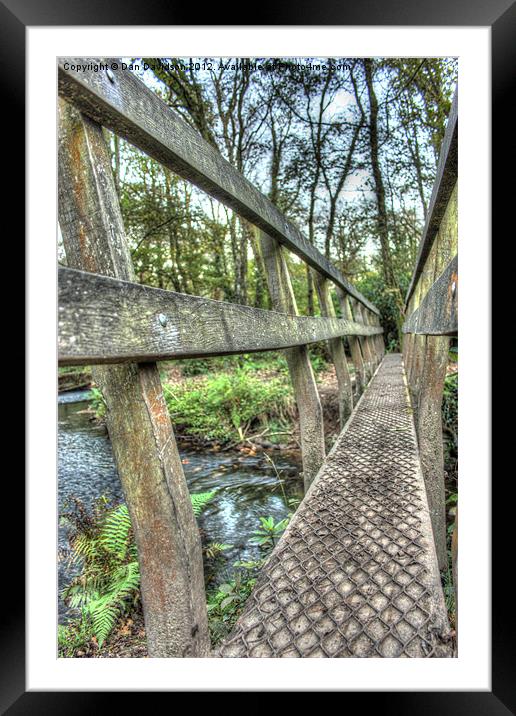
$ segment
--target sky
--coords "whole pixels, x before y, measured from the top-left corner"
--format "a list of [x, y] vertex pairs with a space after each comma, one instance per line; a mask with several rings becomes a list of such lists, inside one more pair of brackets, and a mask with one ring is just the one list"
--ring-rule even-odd
[[[351, 206], [366, 199], [374, 200], [375, 194], [372, 190], [371, 176], [369, 169], [358, 169], [348, 176], [340, 196], [341, 206]], [[337, 118], [357, 102], [351, 93], [341, 89], [335, 96], [325, 112], [325, 121]], [[144, 70], [141, 62], [133, 71], [149, 88], [159, 93], [163, 86], [151, 70]], [[248, 177], [255, 184], [262, 187], [262, 190], [267, 191], [267, 165], [264, 163], [253, 168], [255, 174]], [[201, 191], [195, 191], [196, 199], [203, 208], [211, 211], [211, 207]], [[369, 240], [364, 252], [366, 256], [370, 256], [376, 249], [375, 240]], [[420, 223], [424, 222], [419, 200], [415, 197], [414, 204]], [[385, 98], [382, 94], [382, 86], [379, 82], [376, 88], [380, 105]], [[322, 186], [318, 193], [318, 200], [323, 203], [326, 197], [325, 190]], [[394, 208], [398, 209], [402, 206], [400, 201], [395, 195], [394, 200]], [[199, 69], [199, 77], [207, 77], [210, 73], [206, 70]], [[202, 66], [205, 58], [193, 58], [193, 62], [197, 62]], [[325, 62], [325, 60], [310, 59], [312, 63]], [[130, 63], [131, 58], [123, 58], [124, 62]], [[191, 58], [183, 58], [183, 61], [188, 62]], [[300, 62], [307, 61], [302, 58], [298, 58]], [[220, 61], [217, 57], [216, 62]]]

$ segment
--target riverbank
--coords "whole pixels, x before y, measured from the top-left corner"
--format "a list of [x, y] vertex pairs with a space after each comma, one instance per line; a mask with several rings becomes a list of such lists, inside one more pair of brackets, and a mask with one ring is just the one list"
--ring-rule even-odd
[[[221, 358], [160, 363], [159, 368], [165, 397], [174, 427], [176, 438], [185, 448], [219, 450], [288, 450], [300, 452], [299, 420], [286, 364], [282, 356], [257, 354], [252, 356], [232, 356]], [[323, 352], [312, 354], [312, 365], [322, 405], [327, 448], [331, 447], [339, 432], [339, 416], [336, 375], [333, 365], [327, 362]], [[90, 368], [81, 367], [74, 369], [61, 369], [59, 376], [59, 392], [87, 388], [93, 389], [92, 408], [97, 419], [103, 421], [104, 408], [101, 395], [93, 383]], [[354, 384], [354, 368], [349, 364], [351, 379]]]
[[[192, 404], [206, 412], [208, 405], [221, 406], [217, 401], [207, 403], [204, 397], [215, 381], [216, 394], [225, 396], [222, 407], [234, 420], [228, 427], [236, 433], [236, 440], [206, 439], [200, 434], [190, 433], [173, 417], [189, 489], [194, 492], [207, 491], [217, 485], [221, 502], [215, 501], [198, 522], [205, 550], [214, 544], [229, 543], [231, 548], [218, 564], [219, 575], [214, 578], [213, 561], [206, 560], [206, 585], [213, 629], [227, 629], [236, 617], [254, 580], [259, 550], [250, 547], [249, 540], [261, 517], [272, 513], [276, 524], [295, 508], [295, 500], [290, 503], [300, 485], [299, 474], [301, 470], [296, 407], [289, 403], [288, 375], [281, 366], [272, 368], [238, 366], [232, 372], [223, 370], [218, 373], [186, 375], [181, 366], [171, 362], [160, 366], [165, 393], [169, 390], [174, 396], [198, 392], [200, 399]], [[136, 606], [119, 620], [109, 638], [101, 647], [79, 619], [61, 627], [59, 655], [78, 658], [145, 658], [147, 654], [141, 604], [137, 601]], [[456, 433], [456, 363], [450, 363], [443, 407], [446, 465], [447, 518], [450, 537], [454, 526], [457, 497], [456, 445], [453, 438]], [[329, 448], [339, 433], [336, 377], [332, 368], [323, 364], [315, 371], [325, 419], [325, 432]], [[227, 400], [244, 400], [249, 391], [256, 405], [260, 406], [260, 385], [269, 386], [277, 381], [278, 395], [286, 399], [269, 406], [267, 414], [257, 412], [253, 419], [239, 423], [234, 412], [226, 411]], [[72, 416], [78, 430], [84, 431], [94, 413], [81, 407]], [[455, 607], [450, 572], [444, 576], [445, 593], [453, 627]], [[226, 592], [235, 598], [230, 615], [219, 608], [227, 596]], [[85, 464], [74, 442], [72, 446], [78, 462], [74, 464], [74, 471]], [[90, 472], [99, 455], [97, 441], [90, 462]], [[232, 390], [231, 376], [239, 372], [236, 385], [242, 392]], [[90, 483], [89, 475], [76, 476], [77, 484]], [[290, 472], [284, 462], [286, 458], [299, 464]], [[92, 422], [97, 439], [102, 425]], [[249, 569], [235, 568], [235, 563], [251, 565]], [[248, 531], [245, 536], [240, 530], [244, 525]], [[225, 591], [219, 593], [220, 585]]]

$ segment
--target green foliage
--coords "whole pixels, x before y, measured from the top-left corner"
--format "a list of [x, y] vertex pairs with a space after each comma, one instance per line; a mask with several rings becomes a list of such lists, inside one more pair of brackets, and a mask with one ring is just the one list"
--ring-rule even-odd
[[[391, 352], [395, 352], [400, 350], [398, 338], [398, 326], [401, 320], [399, 304], [400, 298], [400, 293], [386, 286], [383, 278], [379, 272], [369, 271], [361, 280], [356, 282], [357, 289], [378, 308], [380, 312], [380, 322], [384, 330], [384, 338], [386, 349]], [[407, 274], [398, 278], [400, 287], [401, 296], [405, 297], [408, 287], [410, 278]]]
[[447, 374], [444, 385], [442, 408], [443, 433], [445, 456], [445, 467], [448, 474], [449, 478], [456, 480], [458, 467], [458, 372]]
[[66, 625], [58, 624], [58, 653], [60, 657], [74, 657], [77, 651], [84, 647], [90, 642], [93, 635], [93, 629], [88, 612], [84, 612], [81, 619], [75, 620]]
[[74, 608], [80, 607], [91, 622], [93, 632], [100, 647], [106, 640], [119, 617], [135, 604], [139, 594], [139, 572], [136, 548], [133, 537], [131, 523], [127, 508], [124, 504], [109, 508], [103, 498], [97, 502], [93, 519], [89, 519], [85, 522], [70, 513], [64, 514], [63, 519], [71, 525], [73, 531], [69, 538], [71, 549], [70, 562], [81, 567], [80, 573], [63, 592], [63, 598], [68, 605]]
[[448, 564], [446, 569], [443, 574], [442, 579], [445, 601], [448, 613], [453, 625], [455, 621], [456, 606], [455, 601], [455, 593], [452, 570], [451, 566], [452, 562], [451, 555], [451, 551], [448, 551]]
[[[80, 572], [63, 591], [62, 597], [68, 606], [81, 609], [81, 618], [60, 629], [57, 637], [61, 655], [66, 656], [95, 637], [100, 649], [106, 641], [120, 618], [134, 608], [140, 598], [140, 577], [136, 546], [128, 510], [124, 503], [111, 507], [105, 498], [101, 497], [96, 502], [92, 512], [88, 512], [79, 500], [72, 498], [69, 502], [69, 510], [61, 515], [61, 519], [70, 527], [69, 540], [70, 548], [69, 563], [80, 568]], [[190, 494], [194, 515], [199, 516], [215, 495], [215, 491]], [[226, 549], [230, 545], [212, 545], [213, 554]]]
[[196, 516], [200, 516], [209, 503], [212, 501], [217, 491], [207, 491], [209, 492], [197, 493], [193, 493], [190, 495], [193, 511]]
[[251, 538], [250, 542], [264, 547], [273, 548], [279, 537], [287, 527], [289, 521], [288, 517], [276, 523], [274, 521], [273, 517], [269, 516], [270, 517], [260, 517], [260, 528], [259, 528], [253, 532], [254, 537]]
[[321, 342], [310, 346], [309, 347], [309, 355], [312, 367], [315, 374], [319, 374], [323, 371], [328, 369], [330, 361], [331, 360], [329, 355], [326, 342]]
[[185, 359], [176, 362], [181, 368], [183, 376], [188, 377], [203, 375], [214, 374], [220, 372], [232, 372], [236, 370], [264, 370], [287, 374], [288, 370], [286, 359], [282, 353], [266, 352], [259, 352], [257, 353], [222, 356], [208, 358], [192, 359]]
[[101, 418], [105, 416], [106, 412], [106, 403], [103, 395], [101, 391], [95, 387], [91, 387], [91, 393], [90, 402], [91, 406], [94, 411], [97, 418]]
[[212, 644], [216, 644], [230, 632], [240, 613], [256, 582], [258, 570], [263, 566], [264, 560], [245, 562], [237, 562], [233, 565], [237, 568], [232, 578], [207, 594], [207, 605], [210, 633]]
[[250, 428], [260, 428], [267, 424], [268, 417], [272, 414], [285, 420], [293, 405], [291, 390], [287, 381], [281, 378], [271, 378], [266, 382], [261, 380], [246, 369], [239, 369], [231, 374], [222, 374], [208, 377], [202, 381], [188, 379], [179, 385], [164, 385], [164, 395], [174, 424], [189, 435], [200, 436], [206, 439], [215, 439], [225, 442], [244, 439]]
[[[235, 570], [229, 579], [214, 590], [207, 594], [207, 606], [211, 639], [214, 644], [229, 634], [239, 615], [256, 582], [259, 570], [263, 567], [267, 560], [266, 556], [260, 560], [238, 561], [234, 563]], [[276, 523], [270, 515], [269, 517], [260, 517], [260, 527], [253, 532], [254, 537], [250, 539], [250, 543], [259, 545], [263, 549], [267, 551], [272, 549], [290, 521], [288, 517]]]
[[232, 548], [233, 545], [221, 543], [213, 542], [204, 547], [204, 553], [207, 559], [213, 560], [217, 558], [221, 555], [227, 550]]

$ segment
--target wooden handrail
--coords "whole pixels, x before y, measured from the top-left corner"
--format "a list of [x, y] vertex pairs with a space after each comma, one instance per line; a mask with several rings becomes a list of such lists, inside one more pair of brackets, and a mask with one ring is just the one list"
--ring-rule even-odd
[[403, 326], [403, 333], [407, 334], [430, 335], [457, 335], [458, 327], [458, 257], [455, 256], [437, 280], [432, 285], [416, 309], [412, 313]]
[[437, 170], [426, 221], [419, 247], [414, 270], [404, 304], [407, 306], [423, 270], [457, 179], [458, 147], [458, 90], [456, 90], [452, 103], [444, 137], [441, 148]]
[[167, 291], [92, 273], [61, 267], [58, 276], [59, 298], [59, 365], [75, 365], [154, 361], [174, 358], [201, 357], [283, 349], [347, 335], [371, 336], [382, 332], [381, 328], [358, 323], [346, 319], [297, 316]]
[[[379, 314], [378, 309], [361, 294], [302, 234], [299, 229], [280, 212], [277, 207], [178, 115], [129, 71], [120, 69], [96, 71], [87, 67], [98, 65], [98, 58], [60, 58], [58, 66], [59, 95], [72, 103], [83, 113], [139, 148], [162, 164], [228, 206], [282, 244], [374, 313]], [[105, 59], [106, 66], [121, 65], [119, 60]], [[79, 73], [69, 68], [77, 63], [83, 68]]]

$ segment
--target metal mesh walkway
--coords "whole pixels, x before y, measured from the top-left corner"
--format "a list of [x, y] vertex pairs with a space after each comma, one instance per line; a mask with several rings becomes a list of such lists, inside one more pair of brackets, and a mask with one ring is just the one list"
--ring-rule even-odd
[[236, 626], [219, 650], [221, 657], [448, 657], [452, 655], [449, 628], [434, 548], [430, 521], [401, 356], [388, 354], [382, 363], [284, 534], [263, 570]]

